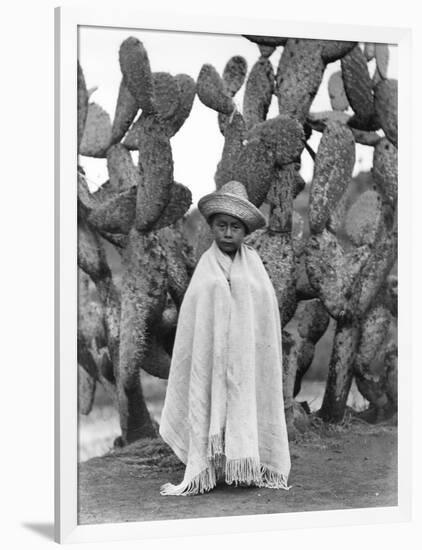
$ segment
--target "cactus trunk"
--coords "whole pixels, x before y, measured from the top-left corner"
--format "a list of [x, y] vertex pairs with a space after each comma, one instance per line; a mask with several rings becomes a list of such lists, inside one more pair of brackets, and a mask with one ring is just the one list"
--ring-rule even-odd
[[148, 411], [143, 394], [140, 380], [135, 378], [131, 379], [130, 378], [123, 380], [118, 380], [117, 385], [117, 392], [121, 431], [122, 429], [122, 439], [124, 444], [129, 444], [139, 439], [148, 437], [155, 438], [157, 434]]
[[337, 324], [334, 340], [333, 350], [330, 362], [327, 383], [322, 405], [318, 414], [324, 421], [331, 422], [341, 422], [344, 416], [348, 396], [353, 377], [353, 365], [359, 338], [359, 328], [356, 322], [343, 321], [339, 320]]

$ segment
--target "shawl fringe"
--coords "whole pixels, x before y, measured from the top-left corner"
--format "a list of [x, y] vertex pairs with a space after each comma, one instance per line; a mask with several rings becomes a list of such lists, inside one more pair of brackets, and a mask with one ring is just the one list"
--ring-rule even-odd
[[170, 483], [167, 483], [161, 486], [160, 490], [160, 494], [166, 496], [186, 496], [200, 494], [210, 491], [216, 484], [215, 470], [211, 465], [187, 483], [182, 481], [179, 485], [174, 485]]
[[[236, 486], [240, 484], [253, 485], [262, 488], [289, 490], [292, 487], [287, 485], [287, 480], [286, 476], [270, 469], [253, 458], [243, 458], [241, 459], [226, 460], [225, 478], [225, 482], [230, 485], [234, 483]], [[161, 486], [160, 490], [160, 494], [164, 496], [191, 496], [208, 492], [213, 489], [216, 485], [217, 478], [215, 464], [210, 464], [209, 466], [188, 482], [183, 482], [177, 485], [167, 483]]]
[[224, 453], [224, 429], [218, 434], [213, 435], [209, 438], [208, 451], [208, 466], [202, 471], [188, 482], [184, 481], [177, 485], [167, 483], [161, 486], [160, 490], [160, 494], [166, 496], [176, 495], [183, 496], [202, 494], [209, 491], [215, 487], [218, 480], [223, 480], [229, 485], [233, 484], [236, 486], [240, 484], [253, 485], [264, 488], [289, 490], [292, 487], [287, 485], [287, 476], [271, 469], [265, 465], [260, 463], [259, 459], [250, 457], [238, 459], [227, 459]]

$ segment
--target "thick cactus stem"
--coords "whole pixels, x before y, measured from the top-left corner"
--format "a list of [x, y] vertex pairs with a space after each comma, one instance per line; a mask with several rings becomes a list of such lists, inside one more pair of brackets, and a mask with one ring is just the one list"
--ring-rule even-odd
[[142, 132], [145, 125], [145, 120], [146, 116], [142, 113], [133, 123], [123, 139], [123, 146], [130, 151], [139, 150], [139, 136]]
[[157, 340], [157, 335], [155, 334], [151, 336], [150, 350], [142, 364], [142, 370], [155, 377], [162, 379], [168, 379], [170, 368], [171, 358]]
[[262, 204], [274, 179], [277, 169], [285, 164], [293, 162], [300, 156], [304, 146], [303, 128], [296, 120], [285, 116], [279, 116], [254, 126], [245, 136], [244, 145], [241, 150], [235, 166], [235, 179], [244, 183], [248, 192], [249, 200], [258, 206]]
[[[105, 251], [96, 233], [82, 214], [78, 216], [78, 265], [90, 278], [94, 282], [102, 305], [104, 322], [100, 323], [105, 327], [107, 343], [113, 363], [117, 365], [117, 361], [119, 349], [120, 311], [120, 300], [116, 289], [114, 285], [110, 269], [107, 262]], [[82, 365], [86, 366], [86, 362], [82, 361]]]
[[185, 186], [179, 183], [175, 182], [170, 186], [169, 197], [169, 201], [163, 210], [160, 216], [153, 225], [152, 229], [155, 230], [163, 228], [173, 224], [183, 216], [188, 210], [192, 203], [192, 195], [190, 190]]
[[78, 215], [86, 216], [90, 211], [98, 205], [100, 201], [90, 192], [84, 175], [78, 170], [77, 179], [77, 201]]
[[125, 83], [124, 79], [122, 79], [120, 84], [118, 97], [116, 107], [111, 134], [111, 144], [118, 143], [125, 135], [132, 123], [138, 111], [138, 104], [136, 100], [130, 92]]
[[320, 85], [325, 67], [325, 64], [321, 56], [322, 46], [320, 41], [304, 39], [297, 39], [289, 38], [282, 53], [279, 64], [276, 77], [276, 94], [278, 98], [279, 110], [280, 114], [289, 115], [297, 119], [302, 123], [305, 121], [307, 114]]
[[143, 181], [138, 187], [136, 210], [136, 215], [135, 226], [138, 231], [147, 231], [156, 223], [166, 207], [170, 199], [169, 193], [173, 182], [173, 164], [171, 148], [169, 140], [166, 136], [155, 133], [151, 133], [141, 132], [139, 139], [139, 161], [142, 169]]
[[178, 88], [178, 107], [173, 116], [168, 119], [165, 124], [166, 134], [169, 137], [173, 137], [180, 129], [190, 114], [196, 93], [196, 83], [191, 77], [185, 74], [179, 74], [174, 77], [174, 80]]
[[153, 79], [147, 53], [142, 43], [134, 37], [130, 37], [121, 44], [119, 52], [119, 58], [120, 66], [124, 81], [130, 92], [137, 102], [139, 108], [146, 112], [155, 112], [153, 92]]
[[268, 193], [267, 199], [270, 205], [270, 213], [268, 226], [271, 231], [276, 232], [287, 232], [291, 233], [292, 229], [293, 196], [294, 182], [296, 175], [296, 168], [294, 162], [278, 170]]
[[324, 228], [331, 212], [344, 192], [351, 179], [355, 158], [355, 141], [351, 130], [345, 126], [330, 121], [327, 125], [320, 142], [315, 162], [314, 171], [310, 192], [309, 219], [311, 231], [315, 233], [321, 232]]
[[80, 414], [87, 415], [91, 412], [94, 400], [96, 387], [96, 380], [78, 363], [78, 411]]
[[265, 58], [261, 58], [253, 67], [248, 77], [244, 96], [243, 111], [247, 127], [250, 128], [256, 124], [265, 121], [271, 102], [274, 89], [274, 79], [275, 77], [271, 62]]
[[342, 58], [348, 53], [356, 46], [356, 42], [325, 40], [322, 41], [322, 47], [321, 56], [325, 63], [330, 63]]
[[388, 74], [389, 52], [389, 48], [387, 44], [375, 44], [375, 53], [376, 63], [377, 69], [382, 79], [386, 79]]
[[300, 366], [309, 365], [312, 360], [313, 352], [313, 346], [299, 337], [295, 331], [290, 332], [287, 328], [282, 332], [283, 350], [283, 382], [284, 408], [289, 439], [294, 440], [298, 432], [303, 432], [309, 427], [310, 419], [301, 405], [294, 398], [295, 379], [297, 381], [297, 373]]
[[352, 290], [356, 280], [363, 269], [370, 255], [370, 250], [368, 246], [363, 246], [346, 253], [335, 236], [326, 230], [320, 234], [314, 235], [308, 240], [305, 250], [305, 265], [310, 284], [317, 292], [321, 300], [328, 311], [334, 318], [339, 319], [345, 318], [351, 315], [349, 302], [353, 296]]
[[338, 123], [343, 125], [347, 125], [352, 116], [342, 111], [336, 110], [331, 111], [311, 112], [307, 115], [306, 122], [313, 129], [320, 132], [323, 132], [329, 123]]
[[244, 184], [247, 190], [249, 199], [255, 206], [260, 206], [265, 199], [271, 184], [275, 176], [275, 169], [272, 151], [261, 142], [258, 137], [254, 139], [248, 139], [246, 144], [241, 150], [237, 162], [233, 167], [233, 171], [235, 175], [235, 180], [240, 181]]
[[375, 43], [365, 43], [364, 46], [364, 55], [367, 61], [371, 61], [375, 56]]
[[136, 201], [137, 190], [135, 186], [130, 189], [122, 192], [102, 203], [90, 212], [88, 219], [91, 224], [98, 230], [102, 232], [127, 235], [133, 225], [135, 219]]
[[[235, 56], [230, 58], [223, 71], [223, 83], [225, 92], [229, 97], [233, 97], [239, 91], [245, 80], [247, 69], [247, 62], [242, 56]], [[238, 112], [236, 108], [230, 115], [218, 111], [218, 125], [221, 133], [224, 137], [225, 135], [227, 125], [232, 119], [234, 114]]]
[[154, 104], [156, 113], [160, 120], [165, 120], [175, 115], [179, 105], [179, 88], [177, 83], [173, 77], [169, 73], [163, 72], [155, 72], [152, 74], [154, 97]]
[[85, 126], [83, 135], [78, 152], [82, 155], [99, 158], [105, 158], [111, 142], [111, 131], [112, 133], [110, 117], [108, 114], [102, 107], [95, 103], [89, 103]]
[[246, 133], [246, 128], [244, 118], [239, 112], [235, 112], [233, 115], [228, 121], [225, 128], [225, 137], [224, 146], [221, 159], [217, 166], [217, 170], [214, 178], [215, 180], [216, 187], [219, 188], [226, 183], [235, 179], [236, 175], [236, 164], [243, 147], [243, 143]]
[[222, 76], [225, 90], [228, 95], [232, 97], [238, 92], [244, 83], [247, 72], [247, 63], [245, 59], [241, 56], [235, 56], [230, 58], [225, 67]]
[[392, 207], [397, 203], [398, 182], [398, 159], [397, 148], [387, 139], [383, 137], [377, 144], [374, 150], [372, 174], [377, 185], [377, 187]]
[[284, 327], [294, 314], [296, 307], [295, 265], [291, 236], [289, 233], [281, 233], [268, 230], [261, 235], [256, 247], [268, 272], [274, 287], [278, 301], [280, 310], [281, 324]]
[[165, 303], [167, 278], [166, 273], [166, 261], [161, 247], [155, 234], [143, 235], [132, 229], [129, 238], [129, 242], [123, 256], [123, 263], [125, 268], [122, 288], [119, 368], [117, 382], [120, 418], [123, 439], [126, 444], [142, 437], [152, 437], [156, 435], [143, 397], [139, 376], [139, 370], [146, 361], [151, 351], [152, 342], [149, 335], [154, 332], [154, 328], [159, 324]]
[[166, 332], [171, 331], [176, 328], [177, 314], [176, 310], [180, 309], [184, 295], [187, 289], [190, 280], [190, 276], [194, 270], [195, 264], [189, 256], [190, 252], [183, 234], [179, 223], [171, 228], [165, 228], [160, 231], [160, 243], [165, 253], [167, 264], [168, 290], [175, 306], [173, 310], [168, 308], [164, 313], [161, 322], [159, 333], [165, 336]]
[[375, 191], [371, 190], [367, 190], [359, 196], [349, 209], [345, 221], [345, 227], [346, 233], [355, 246], [360, 246], [366, 244], [373, 244], [376, 239], [383, 218], [382, 203], [381, 196]]
[[137, 167], [133, 163], [132, 157], [127, 149], [120, 143], [109, 148], [107, 155], [107, 166], [109, 177], [109, 187], [112, 192], [119, 192], [126, 191], [139, 184], [142, 178]]
[[381, 138], [376, 132], [371, 132], [367, 131], [359, 130], [355, 128], [351, 128], [356, 142], [360, 144], [374, 147], [378, 144]]
[[[297, 333], [294, 331], [294, 337], [296, 348], [297, 370], [291, 386], [292, 380], [289, 381], [289, 396], [294, 397], [300, 392], [301, 380], [311, 365], [314, 355], [315, 345], [325, 332], [328, 326], [330, 317], [319, 299], [313, 299], [300, 302], [293, 318], [297, 323]], [[289, 330], [286, 327], [285, 331]]]
[[224, 83], [222, 79], [214, 67], [209, 64], [204, 64], [201, 69], [197, 81], [197, 93], [200, 100], [208, 107], [219, 112], [227, 115], [231, 114], [235, 106], [233, 101], [226, 91]]
[[397, 230], [392, 230], [391, 227], [385, 227], [384, 230], [378, 238], [376, 244], [373, 248], [371, 256], [362, 270], [361, 279], [361, 290], [357, 294], [358, 298], [358, 302], [355, 309], [356, 316], [363, 316], [369, 307], [373, 299], [377, 294], [396, 260], [397, 256]]
[[83, 217], [79, 217], [78, 222], [78, 264], [90, 277], [96, 283], [105, 278], [111, 277], [111, 273], [106, 259], [105, 252], [96, 233]]
[[262, 45], [258, 45], [261, 57], [264, 58], [269, 58], [275, 50], [276, 48], [273, 46]]
[[341, 111], [325, 111], [321, 112], [312, 112], [308, 114], [306, 122], [311, 128], [322, 133], [325, 129], [328, 122], [337, 122], [349, 126], [353, 134], [356, 143], [370, 146], [374, 146], [381, 140], [381, 136], [375, 132], [371, 131], [360, 130], [352, 126], [354, 118], [355, 117]]
[[358, 350], [354, 366], [355, 372], [363, 376], [370, 375], [370, 368], [376, 358], [382, 344], [385, 341], [392, 319], [391, 313], [381, 304], [375, 304], [367, 313], [361, 325], [361, 336]]
[[317, 414], [325, 421], [330, 422], [340, 422], [344, 416], [347, 400], [353, 376], [353, 365], [359, 338], [359, 327], [354, 323], [338, 321], [335, 334], [332, 354], [330, 362], [327, 383], [322, 405]]
[[349, 106], [349, 102], [345, 91], [341, 71], [339, 71], [332, 74], [328, 82], [328, 91], [331, 105], [333, 110], [339, 111], [343, 111], [347, 110]]
[[341, 59], [342, 75], [346, 94], [350, 104], [355, 114], [353, 121], [353, 126], [362, 130], [374, 130], [378, 129], [378, 125], [375, 119], [375, 110], [371, 79], [369, 74], [366, 60], [362, 51], [358, 45], [357, 45], [346, 55]]
[[391, 339], [391, 333], [394, 332], [393, 323], [391, 314], [383, 304], [376, 302], [368, 312], [362, 324], [362, 335], [354, 367], [354, 372], [358, 389], [370, 404], [368, 409], [360, 415], [370, 421], [377, 421], [389, 416], [397, 411], [397, 349], [395, 343]]
[[259, 45], [276, 47], [279, 46], [284, 46], [288, 40], [288, 38], [280, 37], [269, 36], [251, 35], [242, 35], [247, 39]]
[[381, 126], [386, 136], [396, 148], [398, 146], [397, 131], [398, 120], [397, 116], [398, 98], [398, 91], [397, 80], [390, 79], [392, 80], [382, 80], [374, 87], [375, 101], [375, 110]]

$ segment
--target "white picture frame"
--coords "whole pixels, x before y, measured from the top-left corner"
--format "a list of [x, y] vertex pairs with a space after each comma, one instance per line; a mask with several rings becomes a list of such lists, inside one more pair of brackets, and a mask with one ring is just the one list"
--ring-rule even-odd
[[[411, 446], [410, 299], [410, 184], [410, 129], [411, 119], [409, 95], [410, 89], [411, 34], [409, 29], [365, 26], [286, 22], [275, 19], [251, 19], [240, 17], [209, 17], [171, 13], [155, 13], [144, 10], [120, 11], [116, 5], [115, 9], [105, 6], [99, 11], [95, 6], [55, 8], [55, 80], [56, 88], [55, 181], [55, 328], [55, 541], [62, 543], [115, 541], [213, 533], [233, 533], [311, 527], [399, 522], [410, 520], [411, 484], [410, 451]], [[399, 260], [398, 271], [399, 301], [399, 444], [398, 503], [396, 507], [274, 514], [251, 516], [89, 525], [77, 524], [77, 281], [77, 194], [76, 190], [77, 128], [77, 39], [79, 26], [95, 26], [225, 34], [248, 34], [393, 43], [398, 45], [399, 119], [399, 188], [398, 210], [399, 222]]]

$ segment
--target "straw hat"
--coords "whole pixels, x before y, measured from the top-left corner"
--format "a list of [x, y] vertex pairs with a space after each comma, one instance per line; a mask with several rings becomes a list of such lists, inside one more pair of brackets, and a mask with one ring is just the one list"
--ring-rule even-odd
[[214, 192], [206, 195], [199, 200], [198, 204], [198, 208], [201, 213], [208, 221], [211, 215], [219, 213], [227, 214], [240, 219], [247, 227], [250, 233], [261, 227], [265, 226], [266, 222], [265, 218], [258, 208], [253, 205], [248, 199], [247, 191], [242, 183], [235, 181], [230, 181]]

